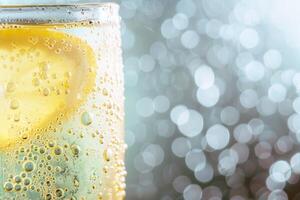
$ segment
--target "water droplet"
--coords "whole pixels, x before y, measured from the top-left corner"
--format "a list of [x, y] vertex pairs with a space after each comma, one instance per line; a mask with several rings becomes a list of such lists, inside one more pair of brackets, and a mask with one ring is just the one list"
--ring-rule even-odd
[[8, 192], [11, 191], [12, 191], [13, 187], [13, 184], [10, 182], [6, 182], [4, 185], [4, 190]]

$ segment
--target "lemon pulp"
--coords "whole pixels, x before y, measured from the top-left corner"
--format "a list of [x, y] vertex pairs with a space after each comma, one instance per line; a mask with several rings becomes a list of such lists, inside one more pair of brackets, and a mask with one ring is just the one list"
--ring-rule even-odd
[[95, 77], [96, 58], [91, 47], [84, 41], [74, 36], [43, 27], [25, 28], [8, 28], [0, 29], [0, 136], [0, 147], [5, 147], [20, 141], [25, 140], [29, 137], [38, 132], [43, 132], [65, 119], [78, 108], [80, 104], [87, 96], [92, 89]]

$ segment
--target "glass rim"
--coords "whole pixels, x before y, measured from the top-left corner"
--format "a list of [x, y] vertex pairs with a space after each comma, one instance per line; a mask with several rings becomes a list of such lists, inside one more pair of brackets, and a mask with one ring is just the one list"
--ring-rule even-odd
[[87, 3], [53, 4], [4, 4], [0, 5], [0, 24], [57, 24], [74, 22], [93, 21], [98, 21], [102, 23], [112, 22], [119, 19], [119, 4], [112, 2], [100, 2], [98, 3]]
[[37, 4], [0, 4], [0, 9], [11, 8], [18, 8], [16, 9], [23, 8], [43, 8], [60, 7], [64, 8], [67, 7], [75, 7], [82, 8], [82, 7], [86, 8], [95, 7], [112, 6], [115, 7], [113, 6], [119, 7], [119, 5], [117, 3], [113, 2], [93, 2], [85, 3], [76, 2], [72, 3], [61, 3], [63, 4], [57, 3], [51, 3], [41, 4], [43, 3]]

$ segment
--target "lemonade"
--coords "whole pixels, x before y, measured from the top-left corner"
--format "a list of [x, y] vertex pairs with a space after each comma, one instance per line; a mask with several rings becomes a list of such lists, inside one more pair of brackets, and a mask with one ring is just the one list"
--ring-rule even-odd
[[[88, 7], [99, 7], [106, 17], [80, 20], [80, 17], [75, 20], [67, 20], [63, 23], [59, 21], [30, 21], [19, 23], [16, 19], [1, 24], [0, 29], [0, 164], [1, 169], [0, 176], [0, 199], [32, 200], [45, 199], [65, 199], [92, 200], [96, 199], [113, 200], [123, 199], [125, 194], [125, 172], [123, 159], [125, 148], [123, 137], [124, 100], [123, 93], [123, 80], [119, 28], [118, 7], [113, 4], [97, 4], [99, 5], [55, 6], [51, 7], [83, 15], [91, 14]], [[46, 9], [50, 6], [38, 6], [30, 9]]]

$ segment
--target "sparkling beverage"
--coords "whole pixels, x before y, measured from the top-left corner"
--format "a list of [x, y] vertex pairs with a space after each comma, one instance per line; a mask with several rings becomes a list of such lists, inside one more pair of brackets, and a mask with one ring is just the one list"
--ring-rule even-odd
[[34, 200], [39, 199], [57, 199], [82, 200], [97, 199], [114, 200], [123, 199], [125, 194], [125, 181], [124, 156], [125, 146], [123, 136], [124, 102], [123, 89], [123, 79], [118, 8], [116, 4], [47, 5], [31, 6], [6, 6], [0, 8], [0, 111], [0, 184], [0, 199]]

